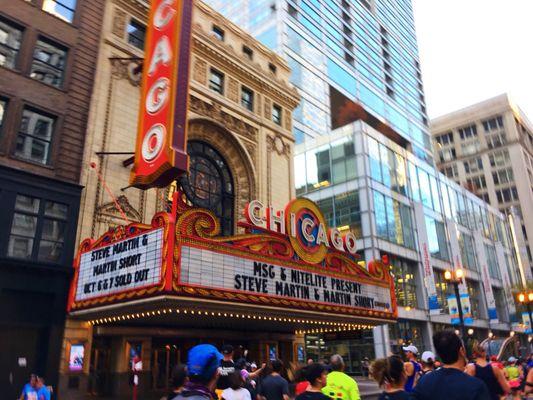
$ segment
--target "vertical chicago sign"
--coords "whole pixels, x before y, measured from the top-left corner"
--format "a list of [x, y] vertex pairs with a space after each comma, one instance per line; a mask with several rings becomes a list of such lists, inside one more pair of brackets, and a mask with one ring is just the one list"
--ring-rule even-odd
[[188, 157], [186, 151], [186, 140], [188, 88], [192, 15], [192, 0], [152, 0], [147, 33], [137, 138], [134, 165], [130, 179], [131, 185], [142, 189], [167, 186], [179, 175], [188, 170]]

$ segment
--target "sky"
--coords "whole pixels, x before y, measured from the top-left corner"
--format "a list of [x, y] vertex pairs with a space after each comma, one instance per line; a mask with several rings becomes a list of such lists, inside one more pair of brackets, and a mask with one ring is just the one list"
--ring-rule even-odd
[[503, 93], [508, 91], [516, 104], [527, 114], [529, 121], [533, 120], [533, 0], [413, 0], [422, 72], [428, 115], [433, 118]]

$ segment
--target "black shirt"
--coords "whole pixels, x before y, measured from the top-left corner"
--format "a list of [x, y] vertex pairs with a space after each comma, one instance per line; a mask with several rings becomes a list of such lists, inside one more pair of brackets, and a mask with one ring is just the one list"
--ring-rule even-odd
[[283, 395], [289, 395], [288, 382], [284, 378], [279, 375], [270, 375], [262, 379], [258, 393], [260, 395], [264, 397], [268, 400], [283, 400]]
[[440, 369], [421, 377], [414, 389], [414, 398], [418, 400], [486, 400], [491, 399], [486, 385], [480, 379], [470, 376], [455, 368], [440, 368]]
[[296, 396], [295, 400], [331, 400], [329, 397], [320, 392], [314, 392], [306, 391]]
[[379, 400], [408, 400], [412, 399], [411, 395], [408, 393], [402, 390], [394, 392], [391, 393], [383, 392], [378, 399]]
[[231, 386], [230, 385], [229, 380], [229, 375], [230, 375], [235, 372], [235, 365], [233, 361], [231, 359], [230, 361], [222, 360], [221, 363], [220, 374], [217, 383], [217, 389], [221, 389], [222, 390], [226, 389]]

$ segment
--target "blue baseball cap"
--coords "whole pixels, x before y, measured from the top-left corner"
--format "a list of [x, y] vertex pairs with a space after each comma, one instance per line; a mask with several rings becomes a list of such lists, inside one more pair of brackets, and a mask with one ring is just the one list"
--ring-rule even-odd
[[202, 344], [194, 347], [189, 351], [187, 365], [189, 376], [197, 376], [206, 379], [208, 379], [212, 377], [220, 365], [223, 355], [213, 345], [207, 344]]

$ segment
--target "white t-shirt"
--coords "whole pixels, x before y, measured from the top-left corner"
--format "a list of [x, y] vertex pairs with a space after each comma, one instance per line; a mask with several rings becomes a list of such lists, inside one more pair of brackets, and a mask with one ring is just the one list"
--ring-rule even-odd
[[223, 390], [221, 394], [222, 399], [227, 400], [251, 400], [251, 396], [249, 391], [248, 390], [244, 388], [240, 388], [236, 390], [230, 389], [232, 388], [228, 388], [224, 390]]

